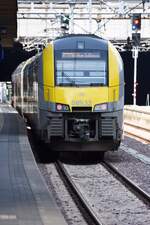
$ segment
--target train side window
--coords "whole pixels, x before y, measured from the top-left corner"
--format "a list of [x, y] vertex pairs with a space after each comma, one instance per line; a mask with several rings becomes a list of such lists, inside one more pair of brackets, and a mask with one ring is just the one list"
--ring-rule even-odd
[[24, 96], [24, 101], [27, 102], [28, 90], [28, 65], [27, 65], [24, 70], [23, 82]]
[[33, 64], [32, 62], [29, 66], [29, 70], [28, 79], [28, 84], [29, 90], [28, 91], [30, 92], [28, 93], [31, 98], [33, 95]]
[[38, 97], [38, 81], [37, 83], [38, 79], [38, 60], [37, 58], [34, 62], [33, 67], [33, 96], [35, 101], [37, 101]]

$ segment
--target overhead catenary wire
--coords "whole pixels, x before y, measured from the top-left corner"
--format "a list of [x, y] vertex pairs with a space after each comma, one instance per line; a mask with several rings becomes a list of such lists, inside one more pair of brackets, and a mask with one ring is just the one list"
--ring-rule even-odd
[[[143, 1], [142, 1], [135, 6], [131, 8], [131, 9], [124, 13], [124, 17], [125, 16], [127, 15], [135, 9], [139, 7], [139, 6], [143, 4]], [[94, 32], [95, 34], [103, 27], [108, 23], [110, 22], [112, 18], [108, 19], [107, 20], [105, 23], [98, 27], [98, 29]], [[99, 0], [102, 2], [106, 5], [108, 6], [108, 5], [106, 2], [105, 4], [103, 0]], [[117, 14], [115, 10], [115, 14], [114, 19], [118, 14], [118, 12]]]

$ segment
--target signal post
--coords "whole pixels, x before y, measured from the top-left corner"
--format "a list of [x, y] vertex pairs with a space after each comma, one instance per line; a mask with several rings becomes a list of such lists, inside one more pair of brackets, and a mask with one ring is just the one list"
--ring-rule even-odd
[[136, 105], [136, 95], [137, 79], [137, 66], [138, 56], [140, 41], [140, 33], [137, 32], [141, 30], [141, 14], [139, 13], [137, 13], [132, 15], [132, 31], [135, 31], [132, 34], [133, 49], [133, 53], [132, 56], [134, 60], [134, 77], [133, 94], [133, 105]]

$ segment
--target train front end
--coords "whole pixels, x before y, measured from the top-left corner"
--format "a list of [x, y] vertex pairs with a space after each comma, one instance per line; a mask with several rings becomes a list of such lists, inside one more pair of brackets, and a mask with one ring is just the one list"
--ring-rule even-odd
[[116, 150], [120, 143], [122, 135], [123, 109], [124, 96], [123, 95], [124, 82], [123, 77], [123, 70], [121, 58], [116, 50], [109, 42], [94, 36], [83, 36], [77, 35], [75, 36], [66, 37], [56, 40], [43, 51], [43, 86], [44, 94], [43, 96], [47, 113], [47, 122], [45, 126], [45, 132], [47, 139], [52, 145], [54, 144], [56, 150], [65, 151], [75, 150], [76, 151], [101, 151]]

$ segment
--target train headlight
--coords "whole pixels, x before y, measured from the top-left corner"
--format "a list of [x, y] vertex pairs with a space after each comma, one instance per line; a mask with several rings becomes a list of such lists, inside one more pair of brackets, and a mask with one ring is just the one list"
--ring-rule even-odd
[[108, 110], [107, 109], [107, 104], [105, 103], [103, 104], [99, 104], [95, 105], [94, 110], [95, 111], [99, 112], [104, 111]]
[[56, 106], [56, 110], [60, 112], [70, 111], [70, 109], [68, 105], [64, 105], [64, 104], [57, 103]]
[[63, 107], [62, 106], [61, 104], [57, 104], [56, 107], [57, 111], [61, 111]]

